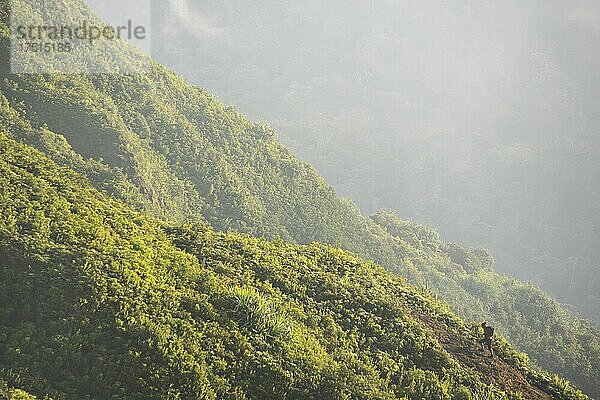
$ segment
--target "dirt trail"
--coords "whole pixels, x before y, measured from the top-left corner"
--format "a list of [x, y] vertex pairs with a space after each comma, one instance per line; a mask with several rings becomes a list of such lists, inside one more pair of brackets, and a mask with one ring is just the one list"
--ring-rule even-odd
[[464, 337], [459, 333], [449, 330], [446, 325], [425, 314], [418, 313], [414, 315], [417, 318], [427, 327], [431, 330], [434, 336], [442, 346], [448, 352], [462, 365], [470, 368], [477, 372], [483, 382], [487, 384], [491, 384], [507, 392], [520, 392], [526, 399], [533, 400], [552, 400], [552, 396], [546, 393], [528, 382], [523, 374], [515, 367], [507, 363], [496, 356], [490, 359], [488, 351], [482, 352], [476, 343]]

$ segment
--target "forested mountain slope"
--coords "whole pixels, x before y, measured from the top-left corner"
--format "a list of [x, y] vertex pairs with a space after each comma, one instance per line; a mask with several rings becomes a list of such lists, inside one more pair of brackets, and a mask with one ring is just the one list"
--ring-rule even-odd
[[[84, 174], [96, 188], [141, 210], [171, 221], [207, 222], [217, 230], [234, 230], [268, 238], [279, 238], [298, 243], [323, 242], [352, 251], [407, 278], [410, 283], [425, 287], [465, 318], [490, 321], [521, 350], [528, 352], [536, 365], [566, 375], [594, 397], [599, 393], [600, 335], [594, 327], [587, 326], [534, 287], [498, 275], [490, 270], [492, 259], [485, 251], [477, 251], [442, 242], [434, 232], [422, 227], [405, 223], [386, 213], [366, 219], [350, 201], [339, 198], [312, 167], [297, 160], [292, 153], [279, 143], [270, 128], [252, 123], [233, 108], [225, 106], [204, 90], [192, 86], [158, 64], [153, 64], [149, 74], [129, 75], [11, 75], [4, 64], [0, 90], [0, 130], [17, 140], [32, 145], [59, 164]], [[64, 1], [56, 4], [63, 13], [85, 14], [89, 12], [78, 2]], [[126, 45], [114, 46], [113, 56], [135, 64]], [[3, 0], [2, 50], [7, 53], [6, 4]]]
[[426, 294], [408, 285], [404, 279], [344, 251], [323, 244], [295, 245], [278, 240], [271, 242], [239, 234], [216, 233], [207, 226], [174, 225], [158, 222], [93, 189], [85, 178], [47, 159], [41, 152], [0, 135], [0, 394], [15, 399], [30, 399], [26, 392], [41, 398], [58, 399], [351, 399], [587, 399], [563, 380], [527, 369], [525, 356], [517, 353], [500, 337], [497, 343], [498, 358], [490, 360], [475, 349], [475, 331]]
[[[233, 0], [187, 2], [186, 13], [177, 12], [178, 1], [162, 1], [156, 11], [158, 28], [162, 33], [154, 43], [153, 56], [191, 81], [206, 87], [253, 119], [269, 121], [281, 134], [281, 138], [298, 156], [311, 162], [338, 192], [353, 199], [368, 214], [382, 208], [396, 209], [401, 216], [434, 225], [445, 238], [489, 247], [496, 256], [496, 270], [531, 281], [600, 322], [600, 250], [595, 244], [600, 241], [600, 187], [597, 182], [600, 171], [600, 113], [596, 105], [600, 102], [600, 5], [597, 0], [547, 0], [488, 2], [465, 0], [441, 4], [435, 1], [307, 0], [297, 4], [272, 0], [243, 3]], [[202, 20], [203, 32], [194, 36], [192, 18]]]

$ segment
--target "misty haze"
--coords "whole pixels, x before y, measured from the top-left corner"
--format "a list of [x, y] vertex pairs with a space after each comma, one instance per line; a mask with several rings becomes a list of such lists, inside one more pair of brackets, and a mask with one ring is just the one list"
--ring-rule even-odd
[[593, 1], [457, 1], [316, 1], [294, 2], [268, 1], [249, 2], [172, 0], [155, 9], [159, 34], [153, 49], [154, 57], [249, 115], [274, 127], [282, 140], [302, 158], [314, 164], [340, 194], [351, 199], [368, 215], [382, 208], [395, 210], [401, 216], [436, 227], [445, 238], [491, 249], [496, 260], [495, 269], [533, 282], [593, 319], [600, 320], [600, 191], [600, 160], [598, 156], [600, 116], [600, 3]]
[[592, 400], [600, 397], [600, 4], [595, 0], [461, 1], [359, 0], [0, 0], [0, 400], [51, 400], [282, 400]]

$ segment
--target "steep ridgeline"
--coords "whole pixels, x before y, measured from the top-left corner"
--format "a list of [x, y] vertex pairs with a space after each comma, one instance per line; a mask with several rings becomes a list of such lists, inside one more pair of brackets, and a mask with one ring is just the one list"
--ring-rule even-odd
[[572, 1], [535, 1], [507, 0], [500, 2], [461, 0], [460, 5], [423, 1], [306, 0], [301, 2], [220, 0], [189, 2], [189, 15], [210, 16], [211, 35], [190, 35], [187, 29], [169, 29], [178, 18], [171, 2], [156, 2], [154, 29], [163, 28], [153, 39], [153, 56], [194, 82], [205, 85], [255, 119], [272, 122], [282, 138], [301, 157], [310, 161], [336, 190], [353, 199], [366, 213], [382, 208], [395, 208], [400, 215], [436, 225], [445, 236], [468, 243], [479, 243], [493, 250], [496, 269], [533, 282], [600, 323], [600, 239], [600, 187], [597, 183], [600, 172], [600, 115], [597, 111], [600, 98], [600, 2], [592, 0]]
[[[489, 320], [521, 350], [528, 352], [536, 365], [568, 377], [594, 397], [600, 395], [600, 334], [596, 328], [587, 326], [534, 287], [501, 276], [491, 271], [492, 260], [487, 253], [443, 243], [435, 233], [386, 213], [370, 218], [364, 217], [352, 203], [337, 196], [313, 167], [299, 161], [278, 142], [270, 129], [250, 122], [232, 108], [224, 105], [204, 90], [194, 87], [159, 65], [153, 64], [148, 74], [130, 75], [11, 75], [3, 64], [0, 85], [0, 129], [12, 138], [37, 148], [55, 162], [85, 175], [95, 188], [136, 208], [167, 220], [209, 224], [219, 231], [233, 230], [271, 239], [278, 237], [296, 243], [322, 242], [349, 250], [407, 278], [413, 284], [426, 288], [466, 319]], [[89, 15], [89, 11], [77, 1], [52, 2], [62, 15]], [[112, 56], [126, 63], [135, 63], [135, 52], [128, 46], [114, 44]], [[7, 55], [7, 2], [0, 1], [2, 45], [0, 51]], [[21, 10], [21, 1], [12, 1], [13, 11], [39, 13], [36, 9]]]
[[529, 370], [526, 356], [517, 353], [501, 336], [498, 340], [498, 357], [491, 360], [477, 350], [475, 331], [426, 293], [408, 285], [404, 279], [380, 267], [341, 250], [323, 244], [297, 245], [277, 240], [271, 242], [239, 234], [217, 233], [207, 226], [172, 225], [159, 222], [93, 189], [84, 177], [51, 161], [39, 151], [0, 134], [0, 389], [0, 396], [16, 399], [46, 398], [55, 399], [351, 399], [588, 399], [562, 379]]

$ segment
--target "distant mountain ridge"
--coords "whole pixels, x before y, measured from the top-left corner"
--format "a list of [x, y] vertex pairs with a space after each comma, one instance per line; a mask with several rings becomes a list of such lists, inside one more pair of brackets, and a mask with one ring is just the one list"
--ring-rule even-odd
[[[298, 243], [323, 242], [352, 251], [364, 258], [371, 259], [437, 296], [465, 319], [490, 319], [520, 349], [528, 352], [536, 365], [566, 375], [594, 397], [598, 392], [599, 332], [575, 317], [537, 289], [494, 273], [490, 269], [493, 260], [487, 252], [443, 242], [436, 233], [425, 227], [403, 221], [391, 213], [383, 212], [369, 218], [364, 217], [350, 201], [340, 198], [309, 164], [300, 162], [277, 140], [273, 131], [267, 127], [250, 122], [234, 109], [224, 105], [204, 90], [194, 87], [161, 66], [154, 64], [148, 75], [3, 75], [0, 84], [0, 129], [12, 138], [36, 148], [57, 163], [85, 175], [97, 189], [162, 219], [198, 223], [206, 222], [218, 230], [233, 230], [267, 238], [278, 238]], [[89, 12], [81, 3], [67, 1], [62, 5], [83, 15]], [[2, 15], [2, 51], [7, 52], [7, 13]], [[117, 46], [113, 55], [131, 64], [130, 49], [122, 50]]]
[[594, 0], [567, 2], [559, 0], [487, 2], [464, 0], [449, 4], [426, 1], [307, 0], [297, 4], [266, 0], [250, 3], [226, 0], [215, 2], [188, 2], [188, 12], [212, 28], [210, 34], [194, 36], [188, 25], [172, 28], [183, 17], [170, 11], [178, 2], [160, 2], [155, 25], [161, 33], [154, 42], [153, 57], [190, 80], [217, 93], [227, 104], [233, 104], [253, 120], [269, 121], [296, 155], [314, 165], [340, 195], [352, 198], [365, 214], [384, 208], [395, 209], [399, 215], [433, 226], [447, 239], [484, 246], [495, 254], [496, 270], [534, 283], [564, 303], [572, 304], [584, 315], [600, 322], [600, 249], [600, 213], [596, 203], [600, 202], [600, 141], [598, 136], [600, 92], [600, 3]]

